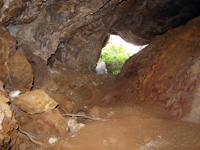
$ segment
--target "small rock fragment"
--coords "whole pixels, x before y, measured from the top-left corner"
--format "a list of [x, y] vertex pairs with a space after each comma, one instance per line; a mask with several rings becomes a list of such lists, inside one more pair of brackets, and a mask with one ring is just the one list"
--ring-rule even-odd
[[96, 106], [94, 106], [90, 111], [89, 116], [93, 118], [101, 118], [100, 107]]
[[51, 144], [55, 143], [58, 139], [55, 137], [51, 137], [48, 142]]
[[104, 61], [100, 61], [97, 63], [96, 72], [98, 74], [103, 74], [107, 71], [105, 62]]
[[22, 92], [18, 90], [16, 91], [11, 91], [9, 95], [10, 98], [12, 99], [19, 96], [21, 93]]
[[82, 123], [77, 123], [76, 119], [74, 118], [69, 118], [68, 121], [68, 126], [69, 130], [73, 133], [76, 133], [82, 128], [86, 126]]

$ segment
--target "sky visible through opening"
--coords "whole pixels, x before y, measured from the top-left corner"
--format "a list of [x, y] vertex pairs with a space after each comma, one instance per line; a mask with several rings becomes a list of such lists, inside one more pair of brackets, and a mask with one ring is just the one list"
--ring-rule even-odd
[[101, 56], [98, 62], [95, 67], [96, 67], [96, 73], [98, 74], [111, 73], [116, 74], [120, 73], [120, 71], [123, 65], [128, 58], [134, 54], [138, 53], [138, 52], [146, 46], [136, 46], [132, 44], [128, 43], [121, 38], [120, 36], [116, 35], [110, 35], [109, 41], [108, 42], [106, 46], [102, 49]]
[[139, 51], [141, 47], [142, 46], [136, 46], [132, 44], [128, 43], [121, 38], [120, 36], [116, 35], [110, 35], [109, 43], [107, 44], [112, 44], [118, 46], [122, 46], [123, 47], [132, 55], [139, 52]]

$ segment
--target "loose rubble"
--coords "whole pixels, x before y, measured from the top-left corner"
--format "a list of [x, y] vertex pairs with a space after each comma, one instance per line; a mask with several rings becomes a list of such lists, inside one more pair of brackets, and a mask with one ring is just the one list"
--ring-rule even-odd
[[67, 122], [68, 124], [69, 131], [73, 134], [78, 132], [80, 129], [85, 127], [86, 126], [82, 123], [77, 123], [77, 122], [76, 118], [69, 118]]
[[[122, 150], [171, 149], [200, 149], [200, 126], [200, 103], [199, 99], [200, 87], [200, 53], [199, 49], [200, 45], [200, 18], [196, 16], [200, 15], [200, 0], [187, 0], [183, 1], [177, 0], [92, 0], [0, 0], [0, 150], [85, 150], [105, 150], [118, 149]], [[119, 35], [125, 40], [138, 45], [149, 44], [148, 46], [127, 60], [119, 75], [112, 75], [106, 74], [106, 66], [104, 62], [99, 62], [95, 71], [94, 65], [99, 58], [101, 50], [106, 44], [111, 34]], [[159, 106], [145, 109], [145, 103], [151, 103], [147, 106]], [[136, 104], [142, 104], [141, 108], [137, 108]], [[122, 104], [132, 106], [128, 108]], [[163, 111], [163, 106], [168, 111]], [[182, 119], [170, 121], [173, 119]], [[190, 19], [194, 19], [187, 23]]]
[[13, 113], [9, 104], [8, 103], [10, 102], [9, 97], [8, 99], [5, 95], [5, 92], [3, 88], [2, 89], [3, 85], [2, 81], [0, 81], [0, 88], [1, 86], [0, 93], [0, 146], [2, 150], [6, 150], [14, 144], [16, 139], [16, 129], [18, 128], [17, 121], [16, 121]]

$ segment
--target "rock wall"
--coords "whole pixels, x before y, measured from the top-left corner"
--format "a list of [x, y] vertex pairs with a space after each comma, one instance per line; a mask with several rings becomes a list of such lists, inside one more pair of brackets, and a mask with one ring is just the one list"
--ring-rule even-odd
[[[200, 2], [196, 0], [185, 0], [180, 3], [178, 0], [156, 1], [147, 0], [143, 1], [127, 0], [76, 1], [50, 0], [35, 0], [31, 1], [13, 0], [5, 0], [0, 2], [0, 23], [2, 26], [0, 30], [1, 34], [1, 52], [0, 56], [1, 70], [0, 78], [5, 84], [7, 90], [20, 90], [23, 92], [27, 91], [31, 88], [33, 80], [33, 76], [30, 63], [34, 74], [34, 85], [42, 85], [43, 81], [50, 79], [46, 65], [48, 64], [52, 67], [56, 67], [63, 70], [70, 69], [75, 71], [87, 73], [92, 71], [92, 67], [98, 59], [101, 49], [105, 44], [109, 36], [109, 33], [118, 34], [128, 41], [137, 44], [146, 44], [156, 36], [162, 34], [168, 30], [177, 26], [184, 24], [192, 18], [200, 14], [199, 6]], [[125, 65], [120, 76], [126, 78], [138, 78], [138, 80], [134, 79], [130, 87], [134, 87], [135, 97], [142, 99], [160, 99], [165, 105], [173, 110], [175, 107], [182, 110], [182, 103], [178, 104], [174, 103], [177, 96], [172, 96], [176, 98], [165, 97], [165, 95], [172, 95], [175, 88], [171, 85], [182, 81], [174, 82], [178, 75], [181, 69], [185, 69], [182, 64], [186, 63], [189, 69], [198, 56], [198, 52], [189, 48], [187, 44], [193, 39], [195, 42], [198, 38], [196, 31], [198, 27], [190, 29], [187, 26], [171, 31], [165, 35], [153, 41], [151, 45], [139, 54], [132, 57]], [[188, 32], [195, 32], [190, 36], [182, 33], [181, 30], [187, 30]], [[181, 116], [185, 114], [184, 112], [177, 112], [177, 116]], [[191, 60], [188, 58], [195, 53]], [[186, 44], [179, 44], [180, 41]], [[162, 72], [167, 68], [167, 72]], [[190, 23], [192, 27], [194, 23]], [[9, 32], [5, 29], [5, 25]]]
[[10, 102], [9, 98], [8, 98], [6, 93], [3, 88], [3, 84], [4, 85], [0, 80], [0, 149], [4, 150], [8, 149], [15, 143], [16, 135], [16, 129], [18, 128], [17, 121], [15, 119], [14, 113], [12, 111], [11, 107], [8, 103]]
[[[98, 59], [99, 53], [103, 45], [108, 33], [110, 26], [120, 18], [126, 13], [127, 13], [134, 1], [129, 1], [121, 3], [120, 6], [126, 8], [122, 12], [118, 17], [114, 17], [115, 12], [118, 11], [118, 1], [108, 1], [104, 0], [100, 1], [65, 1], [60, 0], [58, 1], [47, 1], [41, 2], [40, 7], [40, 11], [37, 15], [37, 19], [33, 17], [33, 11], [28, 10], [31, 8], [27, 7], [25, 11], [29, 11], [30, 15], [27, 15], [26, 18], [21, 16], [25, 14], [22, 10], [22, 15], [18, 15], [19, 21], [18, 19], [13, 23], [8, 26], [9, 31], [16, 36], [18, 41], [18, 47], [28, 59], [31, 64], [36, 64], [42, 66], [41, 64], [47, 64], [47, 60], [58, 50], [58, 54], [61, 46], [64, 45], [65, 49], [65, 60], [64, 64], [59, 58], [58, 61], [61, 61], [65, 67], [74, 69], [78, 71], [87, 72], [95, 64]], [[34, 5], [31, 7], [35, 7], [35, 3], [26, 2], [25, 4]], [[35, 57], [41, 58], [40, 64], [37, 62]], [[89, 53], [89, 57], [85, 57], [88, 55]], [[37, 70], [39, 67], [33, 71]]]
[[15, 37], [12, 36], [7, 29], [1, 26], [0, 27], [0, 78], [5, 84], [5, 88], [10, 91], [15, 90], [19, 90], [22, 92], [29, 91], [32, 86], [33, 80], [33, 75], [31, 66], [26, 59], [22, 53], [16, 50], [17, 48], [16, 40]]
[[144, 45], [148, 43], [153, 38], [157, 35], [160, 35], [166, 32], [170, 29], [177, 27], [184, 24], [189, 20], [191, 16], [196, 17], [199, 15], [200, 11], [199, 9], [200, 3], [198, 0], [181, 0], [183, 1], [175, 0], [140, 0], [135, 2], [132, 8], [128, 14], [113, 25], [111, 29], [111, 33], [117, 34], [121, 36], [122, 38], [131, 43], [138, 45]]
[[[59, 112], [59, 111], [73, 113], [89, 106], [93, 106], [95, 102], [99, 104], [101, 102], [108, 104], [112, 104], [124, 100], [131, 102], [139, 102], [144, 101], [160, 103], [168, 109], [172, 117], [177, 118], [197, 123], [200, 123], [199, 79], [200, 67], [200, 53], [199, 49], [200, 45], [200, 18], [196, 18], [184, 26], [168, 31], [168, 30], [184, 24], [189, 20], [200, 14], [200, 2], [197, 0], [164, 0], [67, 0], [0, 0], [0, 79], [6, 84], [3, 86], [0, 80], [0, 149], [7, 149], [15, 143], [16, 128], [19, 136], [16, 142], [14, 149], [34, 149], [34, 144], [46, 147], [51, 147], [52, 142], [66, 143], [66, 135], [71, 130], [64, 115]], [[119, 76], [119, 81], [115, 86], [114, 82], [118, 80], [113, 76], [106, 75], [99, 78], [98, 75], [91, 74], [93, 69], [93, 65], [97, 62], [101, 51], [108, 39], [110, 34], [118, 34], [126, 40], [139, 45], [150, 43], [150, 45], [142, 51], [129, 59], [125, 64]], [[36, 91], [34, 96], [28, 92], [35, 83], [33, 89], [42, 88], [56, 98], [53, 105], [52, 99]], [[22, 93], [27, 92], [17, 98], [9, 100], [6, 93], [14, 90], [20, 90]], [[45, 101], [45, 96], [51, 102]], [[60, 111], [56, 108], [58, 102]], [[30, 114], [40, 113], [30, 117]], [[49, 107], [54, 110], [46, 111]], [[32, 135], [38, 139], [33, 140]], [[112, 87], [112, 92], [107, 90]], [[13, 111], [10, 107], [12, 103]], [[16, 121], [13, 114], [15, 112]], [[32, 101], [34, 97], [36, 101]], [[43, 104], [47, 102], [47, 106]]]
[[52, 67], [70, 68], [77, 71], [86, 72], [91, 72], [93, 65], [97, 62], [100, 52], [106, 41], [110, 33], [114, 34], [118, 34], [128, 41], [137, 44], [146, 44], [157, 35], [163, 34], [165, 32], [170, 29], [186, 23], [187, 21], [200, 14], [199, 6], [200, 2], [196, 0], [185, 0], [181, 2], [178, 0], [158, 0], [154, 1], [150, 0], [109, 0], [77, 1], [71, 0], [67, 1], [59, 0], [26, 0], [3, 0], [0, 4], [0, 24], [7, 27], [11, 33], [17, 38], [18, 48], [26, 57], [31, 64], [33, 69], [36, 83], [42, 82], [42, 77], [48, 80], [47, 71], [45, 67], [48, 62]]
[[181, 118], [186, 115], [188, 120], [195, 122], [200, 122], [200, 115], [199, 111], [200, 103], [197, 98], [199, 94], [199, 84], [200, 80], [199, 76], [200, 64], [200, 50], [199, 52], [200, 44], [200, 26], [199, 28], [200, 20], [200, 16], [185, 25], [176, 29], [171, 30], [165, 34], [156, 38], [150, 45], [143, 50], [137, 54], [131, 57], [125, 64], [120, 74], [121, 78], [127, 80], [121, 81], [126, 83], [124, 92], [128, 95], [132, 95], [132, 99], [136, 101], [148, 101], [161, 102], [170, 112], [173, 117], [177, 118]]

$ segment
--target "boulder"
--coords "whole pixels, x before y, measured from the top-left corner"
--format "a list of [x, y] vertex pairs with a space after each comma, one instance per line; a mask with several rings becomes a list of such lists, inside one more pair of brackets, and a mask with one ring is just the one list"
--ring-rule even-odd
[[[57, 109], [54, 109], [49, 111], [38, 115], [37, 118], [34, 118], [32, 119], [24, 125], [21, 125], [20, 128], [21, 131], [30, 135], [34, 137], [33, 139], [37, 141], [38, 142], [33, 142], [29, 144], [30, 146], [34, 147], [34, 145], [37, 145], [37, 147], [41, 147], [41, 149], [57, 149], [53, 147], [51, 147], [55, 144], [57, 146], [65, 145], [66, 139], [68, 131], [68, 127], [67, 122], [65, 119]], [[21, 139], [17, 139], [17, 141], [15, 147], [15, 148], [20, 150], [20, 144], [22, 147], [22, 144], [26, 143], [27, 146], [30, 141], [27, 137], [22, 137]], [[36, 144], [39, 142], [41, 144]]]
[[35, 91], [30, 91], [23, 94], [17, 97], [12, 100], [12, 104], [14, 104], [18, 106], [21, 109], [29, 114], [33, 114], [45, 112], [55, 108], [58, 104], [57, 102], [56, 102], [43, 91], [41, 90], [33, 90]]
[[104, 61], [99, 61], [97, 64], [96, 69], [96, 73], [99, 74], [105, 74], [106, 72], [106, 65]]
[[29, 91], [32, 86], [33, 79], [33, 75], [31, 66], [21, 52], [17, 51], [16, 39], [12, 36], [6, 28], [2, 27], [0, 27], [0, 78], [5, 84], [5, 88], [11, 91], [14, 90], [19, 90], [23, 92], [28, 91]]
[[5, 96], [4, 91], [0, 90], [0, 149], [5, 150], [9, 148], [10, 146], [14, 144], [16, 136], [16, 130], [18, 127], [18, 126], [13, 113], [9, 104], [8, 103], [10, 100]]
[[143, 45], [147, 44], [157, 35], [161, 35], [171, 29], [178, 27], [178, 26], [186, 24], [188, 20], [198, 16], [200, 12], [199, 8], [200, 4], [200, 2], [196, 0], [184, 0], [180, 2], [179, 0], [165, 0], [167, 1], [159, 0], [154, 1], [150, 0], [137, 0], [132, 6], [132, 8], [126, 16], [122, 18], [111, 27], [111, 29], [110, 33], [116, 34], [121, 36], [126, 41], [136, 45]]
[[120, 75], [122, 79], [126, 78], [127, 80], [121, 82], [118, 87], [123, 87], [122, 91], [124, 92], [125, 97], [133, 101], [150, 101], [159, 102], [163, 104], [169, 111], [171, 115], [175, 118], [181, 118], [184, 116], [188, 116], [187, 120], [195, 122], [200, 122], [199, 114], [199, 101], [197, 100], [197, 96], [199, 92], [198, 86], [200, 81], [199, 73], [200, 67], [199, 59], [200, 55], [199, 49], [200, 43], [199, 36], [200, 38], [200, 16], [199, 18], [194, 19], [184, 26], [171, 30], [165, 34], [157, 38], [153, 41], [146, 48], [130, 58], [125, 64], [121, 71]]

